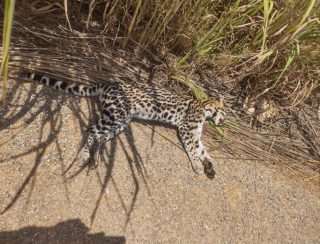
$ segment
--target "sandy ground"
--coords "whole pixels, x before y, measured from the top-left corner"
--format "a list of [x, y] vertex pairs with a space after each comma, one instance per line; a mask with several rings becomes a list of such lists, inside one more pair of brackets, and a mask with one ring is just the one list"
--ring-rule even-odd
[[[320, 207], [319, 186], [312, 187], [298, 179], [289, 179], [277, 170], [255, 162], [245, 162], [217, 159], [215, 164], [216, 176], [212, 182], [204, 176], [195, 175], [173, 129], [133, 121], [127, 130], [114, 140], [107, 143], [98, 168], [89, 171], [76, 162], [72, 165], [85, 129], [89, 122], [96, 118], [96, 110], [90, 100], [60, 94], [50, 89], [35, 85], [13, 83], [8, 106], [0, 109], [0, 212], [0, 243], [236, 243], [320, 243]], [[215, 152], [210, 152], [213, 157], [218, 156]], [[63, 174], [70, 167], [69, 172]]]

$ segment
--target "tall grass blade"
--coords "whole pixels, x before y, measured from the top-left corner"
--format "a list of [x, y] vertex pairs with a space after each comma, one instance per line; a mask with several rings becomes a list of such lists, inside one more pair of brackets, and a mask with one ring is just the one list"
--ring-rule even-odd
[[271, 0], [264, 0], [264, 18], [263, 35], [262, 44], [260, 54], [264, 53], [264, 52], [266, 48], [266, 40], [268, 35], [269, 17], [271, 12], [273, 8], [273, 1]]
[[295, 55], [295, 53], [292, 53], [288, 58], [284, 68], [283, 69], [275, 82], [274, 86], [275, 85], [276, 85], [282, 77], [285, 72], [288, 68], [294, 59]]
[[3, 38], [3, 48], [1, 65], [0, 70], [0, 77], [3, 76], [3, 80], [2, 81], [3, 85], [2, 94], [3, 100], [3, 104], [6, 104], [7, 94], [7, 89], [8, 69], [9, 54], [10, 42], [11, 34], [13, 19], [14, 12], [15, 0], [6, 0], [5, 3], [4, 17]]
[[299, 24], [297, 25], [299, 26], [304, 23], [305, 20], [309, 17], [312, 10], [316, 2], [316, 0], [312, 0], [310, 3], [310, 4], [307, 10], [303, 16]]
[[131, 35], [133, 29], [137, 22], [137, 16], [140, 10], [142, 2], [142, 0], [138, 0], [137, 6], [136, 6], [134, 14], [129, 27], [128, 32], [125, 38], [123, 43], [123, 47], [127, 47], [126, 46]]

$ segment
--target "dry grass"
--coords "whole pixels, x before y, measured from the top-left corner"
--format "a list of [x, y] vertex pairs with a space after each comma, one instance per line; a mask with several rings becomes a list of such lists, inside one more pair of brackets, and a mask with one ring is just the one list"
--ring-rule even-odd
[[[181, 78], [181, 72], [187, 72], [189, 77], [187, 81], [203, 66], [195, 67], [193, 74], [189, 68], [200, 59], [204, 63], [214, 63], [217, 69], [221, 71], [222, 75], [232, 74], [243, 80], [250, 76], [248, 87], [256, 97], [269, 95], [277, 98], [278, 102], [287, 106], [295, 106], [306, 100], [311, 93], [319, 86], [318, 78], [319, 74], [320, 40], [319, 15], [320, 4], [317, 0], [307, 1], [274, 1], [270, 0], [244, 1], [216, 1], [215, 3], [205, 0], [193, 2], [179, 0], [173, 1], [164, 0], [148, 1], [127, 1], [116, 0], [107, 2], [99, 1], [91, 1], [90, 6], [83, 5], [83, 9], [88, 8], [86, 27], [90, 31], [90, 22], [94, 21], [98, 22], [106, 33], [118, 38], [123, 48], [127, 46], [129, 41], [132, 45], [138, 44], [138, 54], [143, 49], [153, 50], [157, 53], [162, 53], [165, 58], [169, 52], [178, 55], [173, 60], [169, 60], [169, 68], [174, 76], [178, 74]], [[199, 82], [195, 77], [193, 83]]]
[[[76, 2], [56, 1], [41, 2], [31, 1], [27, 4], [17, 3], [16, 20], [13, 36], [10, 67], [12, 72], [23, 69], [32, 69], [77, 82], [105, 82], [109, 80], [124, 80], [128, 82], [150, 82], [150, 70], [156, 70], [157, 83], [164, 83], [177, 89], [189, 90], [199, 99], [214, 94], [216, 89], [225, 95], [230, 117], [222, 138], [211, 130], [206, 131], [213, 139], [213, 148], [217, 147], [214, 141], [222, 141], [223, 151], [235, 158], [248, 158], [271, 163], [281, 164], [307, 177], [318, 177], [320, 170], [320, 130], [316, 110], [319, 103], [319, 68], [320, 58], [319, 1], [218, 1], [214, 4], [204, 0], [195, 2], [158, 0], [154, 1], [132, 1], [114, 0], [112, 1], [93, 1], [89, 4]], [[277, 116], [268, 120], [255, 131], [250, 128], [251, 117], [237, 114], [244, 109], [241, 105], [246, 98], [254, 102], [262, 97], [272, 100], [278, 107]], [[143, 61], [143, 57], [148, 57], [151, 62]], [[189, 89], [181, 88], [178, 83], [182, 84]]]

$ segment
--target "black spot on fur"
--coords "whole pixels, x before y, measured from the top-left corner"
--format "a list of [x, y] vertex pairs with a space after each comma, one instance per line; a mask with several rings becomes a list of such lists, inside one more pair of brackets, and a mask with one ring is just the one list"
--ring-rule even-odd
[[38, 81], [40, 81], [41, 80], [43, 76], [38, 74], [35, 74], [33, 78], [33, 80]]
[[79, 93], [79, 85], [78, 87], [77, 85], [73, 87], [73, 91], [76, 93]]
[[56, 79], [50, 78], [49, 80], [49, 84], [50, 86], [54, 86], [57, 81]]
[[110, 115], [109, 117], [112, 122], [116, 121], [115, 120], [115, 116], [114, 115]]
[[112, 126], [113, 123], [109, 121], [106, 121], [106, 125], [108, 126]]
[[64, 90], [66, 89], [67, 85], [67, 83], [66, 82], [62, 82], [60, 86], [61, 89]]

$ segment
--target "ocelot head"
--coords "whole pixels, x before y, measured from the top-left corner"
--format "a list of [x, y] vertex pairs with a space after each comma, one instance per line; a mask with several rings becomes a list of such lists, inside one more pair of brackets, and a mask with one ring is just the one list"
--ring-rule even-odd
[[224, 124], [224, 121], [226, 117], [226, 113], [224, 111], [224, 105], [223, 98], [218, 99], [220, 100], [208, 100], [204, 102], [203, 101], [205, 111], [205, 115], [206, 119], [211, 119], [215, 124], [216, 125], [220, 126]]

